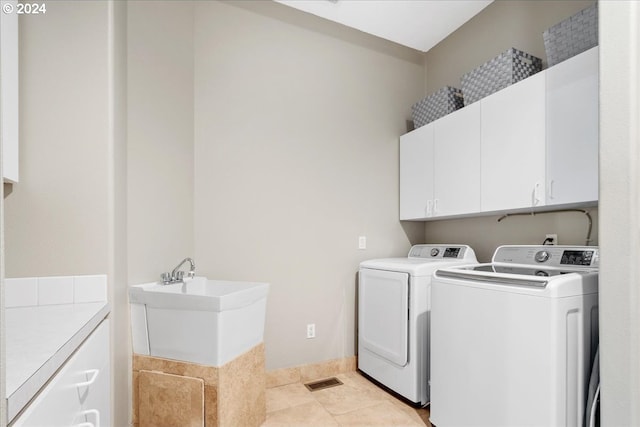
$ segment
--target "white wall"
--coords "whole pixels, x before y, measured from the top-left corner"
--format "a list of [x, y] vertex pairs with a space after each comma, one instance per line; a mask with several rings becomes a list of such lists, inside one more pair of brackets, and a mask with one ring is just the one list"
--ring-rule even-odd
[[[358, 263], [365, 258], [407, 254], [410, 243], [422, 238], [422, 224], [409, 225], [406, 231], [398, 221], [398, 136], [405, 132], [411, 105], [423, 90], [422, 55], [341, 28], [334, 33], [326, 29], [340, 28], [272, 2], [195, 2], [195, 251], [199, 272], [220, 279], [265, 281], [270, 283], [265, 340], [268, 370], [354, 355], [355, 334], [355, 294]], [[305, 340], [306, 323], [316, 323], [317, 339]], [[358, 251], [359, 235], [367, 235], [368, 250]]]
[[601, 410], [603, 426], [640, 426], [640, 291], [640, 172], [640, 73], [640, 2], [602, 1], [600, 5], [601, 122], [600, 171], [601, 242], [600, 292]]

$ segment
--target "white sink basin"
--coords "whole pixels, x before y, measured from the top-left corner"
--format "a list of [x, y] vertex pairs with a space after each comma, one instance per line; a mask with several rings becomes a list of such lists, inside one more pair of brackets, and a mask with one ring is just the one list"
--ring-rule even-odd
[[157, 282], [131, 286], [129, 292], [134, 353], [179, 360], [212, 366], [220, 366], [234, 359], [263, 341], [267, 294], [269, 285], [265, 283], [241, 282], [209, 280], [203, 277], [197, 277], [184, 283], [167, 285]]

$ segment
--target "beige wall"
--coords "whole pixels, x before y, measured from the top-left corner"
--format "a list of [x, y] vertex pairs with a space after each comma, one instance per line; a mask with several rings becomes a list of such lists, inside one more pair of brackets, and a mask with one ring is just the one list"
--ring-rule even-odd
[[[542, 35], [543, 31], [552, 25], [591, 5], [594, 1], [519, 1], [497, 0], [490, 5], [426, 54], [426, 93], [430, 93], [445, 85], [460, 87], [460, 76], [512, 46], [542, 58], [546, 68], [546, 58]], [[452, 220], [430, 221], [425, 224], [425, 242], [430, 243], [465, 243], [473, 246], [480, 261], [489, 261], [496, 247], [502, 244], [541, 244], [548, 233], [558, 234], [559, 244], [585, 245], [588, 222], [584, 214], [571, 212], [511, 217], [498, 222], [499, 216], [482, 217]], [[598, 221], [597, 208], [588, 208], [593, 220], [592, 245], [598, 245]]]
[[127, 3], [119, 1], [109, 1], [109, 42], [111, 46], [109, 58], [110, 87], [109, 118], [111, 126], [109, 160], [109, 209], [110, 213], [109, 230], [109, 300], [111, 304], [112, 386], [112, 410], [111, 419], [114, 426], [129, 426], [131, 401], [130, 387], [131, 379], [131, 346], [129, 322], [127, 248], [127, 81]]
[[[415, 95], [423, 90], [422, 55], [343, 29], [273, 2], [236, 3], [196, 2], [195, 28], [195, 251], [199, 272], [211, 278], [270, 282], [265, 339], [268, 370], [354, 355], [355, 334], [355, 293], [358, 262], [368, 258], [406, 254], [411, 243], [421, 240], [423, 224], [408, 224], [405, 230], [398, 220], [398, 136], [406, 132], [406, 124]], [[317, 339], [305, 339], [306, 323], [316, 323]], [[359, 235], [367, 235], [368, 250], [358, 250]]]
[[131, 354], [127, 286], [157, 280], [162, 272], [169, 271], [182, 259], [193, 254], [193, 176], [194, 172], [193, 133], [193, 3], [184, 1], [130, 1], [124, 4], [126, 19], [126, 103], [125, 107], [127, 122], [126, 169], [126, 270], [123, 282], [119, 285], [117, 304], [126, 310], [126, 320], [118, 330], [121, 354], [116, 353], [116, 371], [120, 374], [114, 396], [117, 425], [127, 425], [130, 419], [131, 391]]
[[[470, 245], [475, 250], [478, 261], [489, 262], [495, 250], [499, 245], [508, 244], [542, 244], [546, 234], [557, 234], [559, 243], [563, 245], [585, 245], [588, 231], [589, 219], [583, 212], [559, 212], [557, 213], [538, 213], [534, 215], [510, 216], [498, 222], [499, 216], [490, 216], [452, 220], [432, 221], [426, 224], [425, 239], [426, 243], [461, 243]], [[594, 208], [586, 208], [592, 219], [591, 245], [598, 245], [598, 210]]]
[[5, 264], [7, 277], [89, 274], [107, 273], [108, 229], [108, 137], [109, 133], [107, 76], [108, 72], [107, 2], [62, 2], [48, 3], [46, 15], [20, 19], [20, 182], [5, 200]]
[[12, 277], [108, 273], [112, 326], [113, 418], [115, 425], [127, 425], [129, 420], [128, 375], [127, 366], [130, 356], [126, 275], [126, 58], [125, 54], [126, 18], [123, 2], [103, 2], [49, 1], [46, 15], [22, 17], [20, 23], [20, 181], [5, 200], [6, 275]]
[[543, 59], [543, 67], [547, 66], [542, 34], [544, 30], [579, 11], [593, 4], [594, 0], [496, 0], [477, 15], [426, 53], [426, 94], [431, 93], [446, 85], [450, 85], [459, 88], [461, 76], [508, 49], [514, 47]]
[[193, 255], [193, 186], [194, 163], [193, 138], [193, 2], [169, 1], [130, 1], [128, 5], [128, 236], [129, 285], [157, 280], [162, 272], [169, 271], [184, 258]]

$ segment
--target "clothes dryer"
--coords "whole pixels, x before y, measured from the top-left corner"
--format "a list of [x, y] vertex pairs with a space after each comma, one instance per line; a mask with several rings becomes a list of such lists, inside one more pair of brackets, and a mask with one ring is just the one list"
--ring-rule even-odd
[[477, 263], [473, 249], [465, 245], [416, 245], [411, 248], [408, 257], [369, 260], [360, 263], [358, 289], [358, 370], [414, 404], [423, 405], [429, 401], [428, 381], [429, 377], [429, 321], [431, 276], [436, 269], [446, 266]]

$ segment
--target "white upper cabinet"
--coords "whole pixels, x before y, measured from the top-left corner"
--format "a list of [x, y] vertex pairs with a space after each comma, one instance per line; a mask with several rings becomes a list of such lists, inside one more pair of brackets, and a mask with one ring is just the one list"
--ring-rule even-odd
[[400, 141], [400, 220], [423, 219], [433, 215], [433, 162], [434, 153], [433, 138], [434, 134], [432, 123], [401, 136]]
[[400, 219], [405, 220], [460, 215], [478, 212], [480, 208], [480, 104], [473, 104], [400, 137]]
[[545, 204], [545, 73], [539, 73], [480, 100], [482, 117], [481, 132], [481, 211], [487, 212], [540, 206]]
[[598, 201], [598, 142], [599, 118], [598, 107], [599, 103], [598, 86], [598, 46], [589, 50], [546, 70], [546, 129], [547, 171], [547, 205], [556, 205]]
[[593, 205], [598, 202], [598, 113], [599, 109], [598, 86], [598, 47], [585, 52], [501, 90], [401, 137], [400, 152], [400, 219], [428, 219], [477, 214], [544, 209], [548, 210]]
[[434, 122], [434, 188], [433, 215], [438, 217], [473, 213], [480, 211], [480, 111], [480, 103], [475, 103], [454, 112]]
[[2, 116], [0, 122], [2, 141], [2, 158], [3, 182], [18, 183], [18, 15], [16, 11], [17, 1], [7, 1], [3, 0], [1, 4], [8, 10], [12, 8], [13, 13], [0, 12], [0, 112]]

